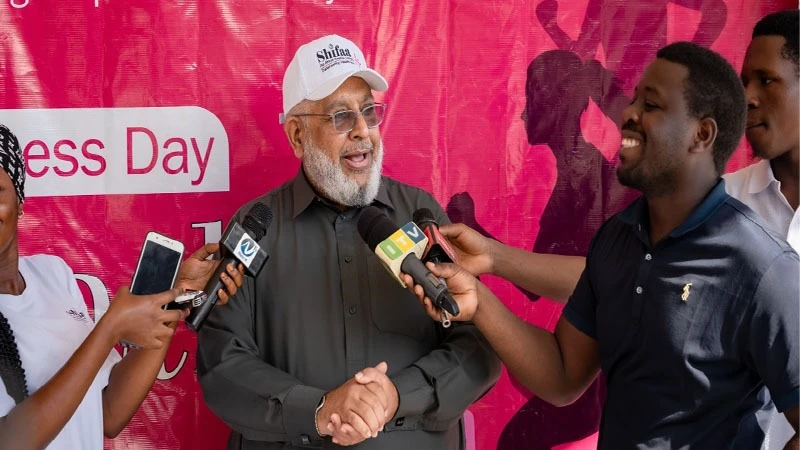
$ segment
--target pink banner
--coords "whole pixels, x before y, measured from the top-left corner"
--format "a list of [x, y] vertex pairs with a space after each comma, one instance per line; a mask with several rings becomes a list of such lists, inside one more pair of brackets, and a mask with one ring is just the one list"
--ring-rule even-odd
[[[573, 1], [441, 1], [437, 2], [312, 0], [280, 1], [0, 0], [0, 120], [18, 134], [27, 159], [28, 197], [20, 238], [22, 254], [48, 253], [62, 256], [77, 274], [89, 307], [102, 314], [117, 287], [129, 284], [145, 234], [153, 229], [183, 241], [190, 250], [217, 239], [236, 208], [292, 177], [299, 168], [278, 122], [283, 72], [299, 44], [335, 32], [358, 43], [373, 66], [387, 78], [391, 88], [377, 99], [390, 105], [381, 131], [387, 148], [383, 170], [387, 175], [431, 191], [455, 221], [462, 221], [510, 245], [542, 252], [583, 254], [595, 229], [633, 195], [617, 184], [613, 169], [620, 139], [616, 124], [637, 80], [657, 48], [677, 40], [693, 40], [722, 53], [739, 69], [753, 24], [765, 14], [797, 3], [777, 0]], [[596, 383], [576, 404], [558, 409], [534, 398], [505, 374], [492, 391], [469, 409], [471, 447], [481, 449], [594, 449], [603, 393]], [[127, 429], [106, 447], [111, 449], [224, 448], [228, 428], [205, 407], [195, 375], [195, 335], [182, 327], [177, 333], [158, 381]], [[561, 314], [561, 305], [524, 292], [505, 281], [487, 277], [486, 282], [513, 311], [535, 325], [552, 328]], [[727, 168], [735, 169], [751, 161], [744, 141]]]

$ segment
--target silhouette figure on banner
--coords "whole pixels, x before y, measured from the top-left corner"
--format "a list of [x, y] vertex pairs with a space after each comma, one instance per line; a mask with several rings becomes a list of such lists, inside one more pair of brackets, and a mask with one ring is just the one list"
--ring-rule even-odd
[[699, 11], [701, 17], [692, 39], [694, 43], [708, 48], [716, 41], [727, 22], [727, 6], [723, 0], [658, 0], [643, 2], [634, 2], [622, 0], [589, 0], [579, 36], [574, 42], [558, 25], [558, 1], [546, 0], [536, 6], [536, 17], [560, 50], [570, 51], [584, 61], [598, 58], [597, 52], [600, 45], [605, 56], [604, 66], [615, 73], [625, 91], [630, 92], [641, 75], [647, 63], [654, 58], [657, 50], [667, 44], [667, 4], [672, 3], [678, 6]]
[[[529, 65], [526, 84], [526, 106], [522, 116], [530, 145], [547, 144], [556, 159], [557, 177], [552, 193], [539, 221], [539, 231], [532, 251], [539, 253], [585, 256], [592, 238], [603, 222], [629, 204], [638, 194], [620, 184], [616, 176], [615, 161], [610, 161], [592, 144], [586, 141], [581, 132], [581, 116], [588, 106], [590, 97], [604, 114], [618, 124], [621, 120], [622, 111], [629, 102], [613, 74], [595, 61], [584, 63], [573, 53], [559, 50], [542, 53]], [[528, 297], [534, 302], [539, 296], [528, 293]]]
[[[617, 123], [621, 120], [621, 111], [629, 102], [612, 73], [595, 61], [584, 63], [571, 52], [557, 50], [542, 53], [529, 65], [526, 84], [526, 106], [522, 115], [529, 143], [533, 145], [547, 144], [555, 156], [557, 175], [555, 186], [540, 219], [540, 228], [533, 248], [533, 252], [572, 255], [585, 255], [592, 237], [605, 220], [626, 206], [638, 194], [618, 183], [615, 165], [582, 136], [580, 119], [591, 98], [606, 115]], [[605, 392], [604, 383], [598, 378], [576, 402], [566, 407], [556, 407], [533, 396], [515, 415], [505, 427], [498, 443], [498, 450], [523, 448], [534, 449], [549, 449], [556, 445], [578, 441], [598, 431]], [[485, 235], [492, 237], [475, 219], [474, 203], [469, 193], [461, 193], [453, 196], [448, 203], [447, 212], [452, 221], [465, 223]], [[533, 302], [540, 297], [519, 288]]]
[[[543, 53], [529, 65], [526, 84], [526, 106], [522, 116], [524, 123], [530, 145], [548, 144], [556, 159], [557, 177], [553, 191], [539, 221], [540, 228], [533, 248], [533, 252], [569, 255], [585, 255], [592, 237], [605, 220], [628, 204], [638, 194], [618, 183], [614, 165], [595, 146], [585, 140], [581, 133], [581, 116], [591, 97], [603, 112], [616, 123], [620, 122], [622, 109], [630, 102], [620, 89], [614, 76], [594, 60], [585, 64], [575, 55], [567, 51], [556, 50]], [[448, 203], [447, 212], [452, 221], [465, 223], [485, 235], [494, 238], [476, 220], [474, 202], [469, 192], [455, 194]], [[539, 296], [519, 288], [530, 300], [535, 301]]]

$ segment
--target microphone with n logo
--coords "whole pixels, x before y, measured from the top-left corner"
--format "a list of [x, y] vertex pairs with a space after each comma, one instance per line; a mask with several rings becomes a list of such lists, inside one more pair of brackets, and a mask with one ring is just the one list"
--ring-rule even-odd
[[252, 207], [245, 216], [241, 225], [235, 221], [231, 221], [220, 242], [220, 249], [223, 259], [203, 290], [208, 299], [199, 306], [193, 309], [185, 321], [187, 327], [194, 331], [198, 331], [218, 300], [218, 290], [225, 288], [220, 276], [226, 270], [227, 265], [232, 262], [235, 266], [240, 262], [244, 267], [247, 275], [254, 277], [258, 274], [268, 258], [266, 251], [259, 246], [258, 242], [264, 237], [272, 219], [272, 212], [268, 206], [259, 202]]
[[458, 305], [449, 293], [446, 284], [427, 269], [420, 259], [427, 246], [428, 240], [420, 229], [411, 221], [399, 229], [384, 213], [374, 206], [370, 206], [363, 209], [358, 222], [358, 229], [361, 236], [392, 276], [405, 286], [400, 277], [401, 272], [410, 275], [416, 284], [422, 286], [425, 293], [433, 302], [435, 306], [443, 309], [455, 317], [459, 312]]

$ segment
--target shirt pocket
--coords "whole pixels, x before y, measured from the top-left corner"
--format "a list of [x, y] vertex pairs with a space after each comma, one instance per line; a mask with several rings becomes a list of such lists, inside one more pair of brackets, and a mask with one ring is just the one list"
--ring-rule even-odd
[[726, 336], [731, 335], [732, 328], [737, 326], [728, 319], [729, 308], [734, 299], [733, 295], [712, 284], [705, 284], [696, 288], [687, 296], [686, 300], [678, 300], [685, 303], [685, 307], [678, 317], [689, 322], [683, 347], [683, 354], [685, 358], [711, 359], [722, 358], [728, 346], [728, 340]]
[[735, 330], [738, 326], [736, 317], [732, 317], [729, 312], [735, 300], [735, 296], [712, 284], [705, 284], [694, 289], [685, 301], [676, 300], [685, 304], [683, 310], [676, 314], [677, 319], [686, 321], [681, 354], [685, 368], [683, 378], [683, 391], [686, 401], [692, 404], [711, 390], [715, 380], [732, 378], [741, 368], [734, 343]]
[[370, 293], [369, 299], [371, 319], [374, 325], [380, 332], [397, 334], [411, 338], [417, 341], [421, 341], [429, 337], [434, 329], [435, 323], [426, 313], [416, 297], [400, 285], [399, 281], [393, 278], [386, 269], [379, 264], [372, 264], [368, 266]]

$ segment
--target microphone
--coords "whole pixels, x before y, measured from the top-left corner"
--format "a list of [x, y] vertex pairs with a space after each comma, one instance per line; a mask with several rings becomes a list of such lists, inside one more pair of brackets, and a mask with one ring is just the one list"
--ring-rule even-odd
[[357, 226], [360, 235], [394, 278], [398, 280], [402, 286], [406, 287], [405, 283], [399, 278], [400, 272], [406, 273], [412, 277], [415, 283], [422, 286], [426, 296], [430, 298], [436, 306], [455, 316], [459, 313], [458, 305], [447, 290], [446, 284], [428, 270], [419, 258], [426, 247], [428, 240], [420, 229], [411, 221], [399, 229], [384, 213], [374, 206], [367, 206], [361, 213]]
[[220, 249], [222, 256], [222, 260], [204, 288], [207, 299], [199, 306], [193, 309], [185, 321], [188, 328], [196, 332], [200, 329], [218, 300], [218, 290], [225, 287], [220, 277], [221, 274], [226, 271], [227, 264], [233, 263], [235, 267], [240, 262], [244, 267], [247, 275], [254, 277], [258, 274], [268, 258], [266, 251], [259, 246], [258, 242], [264, 237], [272, 219], [272, 210], [262, 202], [254, 204], [244, 218], [241, 225], [236, 221], [231, 221], [226, 229], [220, 242]]
[[422, 229], [428, 240], [428, 244], [422, 258], [423, 263], [431, 262], [438, 263], [456, 263], [455, 252], [447, 239], [439, 232], [439, 225], [430, 209], [426, 208], [420, 208], [413, 213], [413, 221], [418, 227]]

